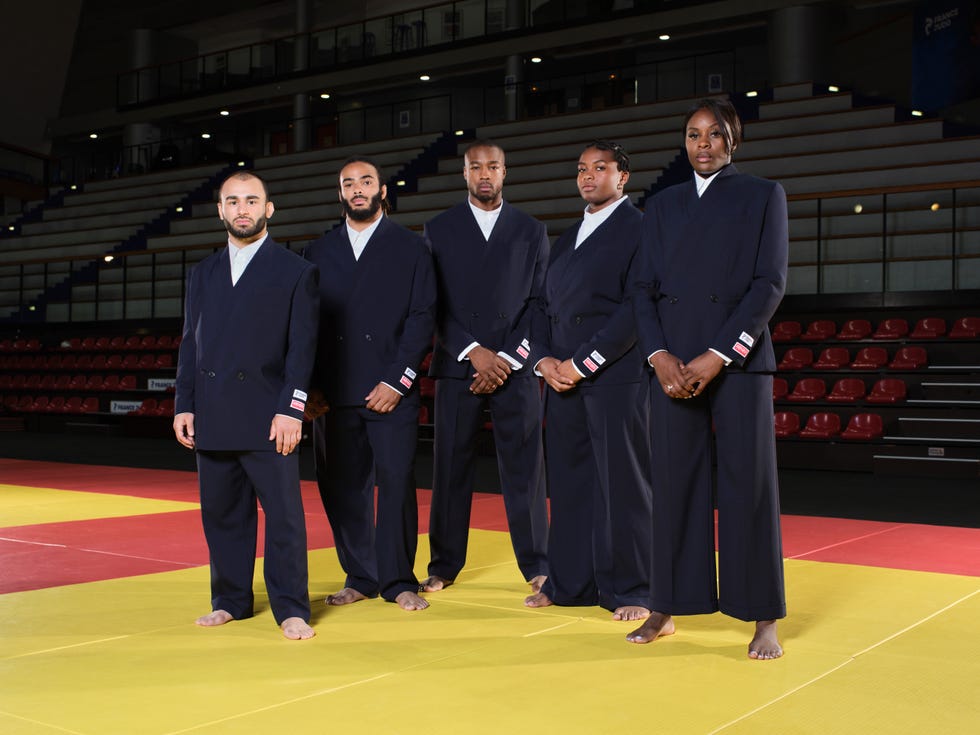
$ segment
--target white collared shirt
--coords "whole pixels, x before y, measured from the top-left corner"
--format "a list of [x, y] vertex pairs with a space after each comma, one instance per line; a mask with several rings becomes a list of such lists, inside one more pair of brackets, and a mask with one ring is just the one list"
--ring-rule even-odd
[[617, 201], [592, 214], [587, 207], [584, 212], [583, 221], [578, 231], [575, 244], [574, 249], [578, 249], [582, 242], [588, 237], [604, 222], [609, 218], [615, 209], [619, 207], [628, 197], [624, 193]]
[[706, 178], [696, 173], [694, 174], [698, 197], [700, 198], [715, 178], [723, 169], [720, 169]]
[[234, 245], [229, 238], [228, 247], [230, 261], [231, 275], [232, 285], [236, 284], [258, 250], [268, 237], [268, 232], [260, 240], [241, 247]]
[[471, 200], [467, 197], [467, 201], [479, 227], [484, 236], [485, 240], [489, 240], [496, 222], [498, 219], [502, 209], [502, 201], [499, 206], [492, 210], [488, 211], [475, 206]]
[[350, 242], [352, 247], [355, 260], [359, 259], [373, 234], [383, 219], [383, 214], [369, 226], [360, 232], [351, 227], [349, 221], [345, 220], [345, 224]]

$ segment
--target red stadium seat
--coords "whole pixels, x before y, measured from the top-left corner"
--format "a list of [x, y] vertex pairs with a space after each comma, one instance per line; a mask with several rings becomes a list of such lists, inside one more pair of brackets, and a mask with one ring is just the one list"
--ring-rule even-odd
[[786, 400], [793, 402], [811, 402], [819, 400], [826, 394], [826, 386], [823, 380], [818, 378], [805, 378], [798, 381], [791, 392], [786, 396]]
[[884, 428], [881, 416], [869, 413], [861, 413], [852, 416], [847, 426], [840, 436], [844, 439], [851, 440], [870, 440], [880, 438], [883, 434]]
[[38, 373], [34, 373], [26, 377], [24, 388], [32, 390], [39, 388], [42, 380], [42, 376]]
[[787, 381], [785, 379], [777, 377], [773, 379], [773, 400], [776, 401], [781, 400], [788, 394], [789, 390]]
[[82, 401], [81, 397], [77, 396], [71, 396], [66, 401], [63, 410], [66, 413], [76, 414], [81, 413]]
[[158, 369], [169, 368], [173, 367], [173, 355], [170, 353], [162, 353], [157, 356], [153, 366]]
[[105, 370], [107, 367], [107, 359], [106, 355], [102, 354], [98, 354], [93, 356], [91, 365], [91, 369], [96, 370]]
[[812, 368], [818, 370], [836, 370], [848, 365], [850, 361], [850, 354], [847, 348], [841, 347], [828, 347], [823, 350], [816, 361], [813, 363]]
[[24, 389], [27, 381], [27, 376], [21, 374], [17, 374], [11, 377], [11, 382], [9, 388], [16, 390], [20, 390]]
[[140, 407], [130, 412], [130, 415], [142, 415], [140, 416], [154, 415], [158, 408], [158, 401], [154, 398], [146, 398], [141, 403]]
[[419, 367], [419, 373], [427, 373], [431, 364], [433, 358], [433, 354], [430, 350], [425, 356], [422, 362]]
[[429, 407], [425, 405], [421, 405], [419, 410], [418, 423], [421, 425], [425, 425], [430, 424], [430, 414]]
[[88, 397], [82, 400], [81, 411], [83, 413], [93, 413], [99, 411], [99, 399], [96, 397]]
[[125, 341], [124, 348], [128, 350], [136, 350], [142, 348], [142, 338], [138, 335], [133, 335], [128, 337]]
[[24, 347], [25, 351], [35, 352], [41, 350], [42, 346], [39, 339], [33, 337], [27, 339]]
[[944, 319], [936, 317], [922, 318], [917, 322], [909, 337], [916, 340], [929, 339], [935, 339], [946, 334], [946, 324]]
[[160, 400], [156, 413], [157, 416], [166, 416], [173, 417], [175, 408], [175, 400], [171, 398]]
[[867, 338], [871, 333], [872, 328], [870, 321], [862, 319], [854, 319], [846, 321], [837, 336], [838, 340], [859, 340]]
[[104, 387], [104, 377], [101, 375], [93, 375], [88, 378], [84, 389], [88, 391], [102, 391]]
[[136, 389], [137, 385], [136, 377], [133, 375], [124, 375], [120, 381], [120, 388], [124, 390], [132, 390]]
[[61, 375], [56, 378], [55, 384], [53, 388], [54, 390], [63, 391], [68, 390], [72, 379], [70, 375]]
[[836, 413], [824, 412], [820, 412], [811, 415], [808, 420], [806, 426], [800, 431], [800, 436], [806, 438], [833, 438], [840, 434], [841, 427], [840, 418]]
[[117, 369], [121, 368], [123, 360], [122, 355], [118, 354], [112, 354], [107, 357], [106, 362], [106, 368], [111, 369]]
[[109, 349], [116, 350], [120, 350], [124, 349], [126, 342], [126, 338], [120, 335], [118, 335], [111, 338], [109, 344]]
[[818, 320], [809, 323], [805, 332], [801, 335], [800, 339], [807, 341], [824, 341], [833, 338], [837, 330], [835, 322], [828, 320]]
[[84, 337], [79, 344], [78, 349], [89, 351], [95, 349], [96, 341], [96, 337]]
[[8, 352], [12, 350], [12, 346], [13, 342], [11, 339], [4, 339], [0, 341], [0, 352]]
[[12, 386], [13, 380], [13, 376], [5, 374], [0, 375], [0, 390], [9, 390]]
[[60, 369], [65, 370], [73, 370], [77, 368], [77, 357], [72, 354], [65, 354], [62, 358]]
[[128, 370], [133, 369], [137, 369], [139, 365], [140, 356], [133, 353], [129, 353], [123, 358], [123, 362], [120, 368]]
[[75, 369], [84, 370], [91, 369], [92, 365], [92, 356], [89, 354], [79, 354], [76, 360]]
[[855, 402], [863, 398], [866, 390], [865, 385], [863, 380], [856, 378], [844, 378], [837, 381], [829, 394], [825, 398], [828, 402], [851, 403]]
[[79, 374], [74, 376], [67, 387], [68, 390], [76, 391], [77, 390], [84, 390], [87, 383], [87, 376]]
[[875, 370], [884, 367], [888, 362], [888, 356], [886, 350], [880, 347], [868, 347], [860, 349], [850, 367], [856, 370]]
[[884, 404], [897, 403], [905, 400], [906, 396], [906, 385], [902, 380], [895, 378], [884, 378], [875, 383], [866, 399], [868, 403]]
[[77, 337], [73, 337], [62, 341], [60, 345], [62, 349], [76, 351], [81, 349], [81, 339]]
[[53, 396], [48, 404], [46, 411], [49, 413], [59, 413], [63, 411], [66, 399], [62, 396]]
[[963, 317], [955, 321], [949, 333], [949, 337], [953, 339], [976, 339], [980, 333], [980, 317]]
[[104, 351], [109, 349], [110, 339], [108, 336], [101, 336], [96, 338], [94, 344], [93, 349], [97, 351]]
[[163, 335], [156, 338], [155, 349], [170, 349], [174, 347], [173, 340], [171, 336], [167, 335]]
[[881, 321], [872, 336], [872, 339], [879, 340], [889, 340], [900, 339], [906, 336], [909, 331], [909, 326], [907, 320], [903, 318], [890, 318]]
[[36, 397], [30, 409], [30, 412], [39, 413], [48, 411], [48, 406], [50, 402], [50, 396], [42, 395]]
[[810, 348], [798, 347], [787, 349], [782, 358], [777, 368], [779, 371], [790, 371], [802, 369], [812, 364], [813, 360], [813, 353]]
[[923, 348], [918, 346], [906, 346], [898, 349], [894, 357], [889, 365], [889, 370], [914, 370], [926, 366], [928, 361], [927, 351]]
[[51, 373], [48, 373], [42, 377], [39, 387], [40, 389], [50, 391], [56, 389], [57, 376]]
[[419, 392], [421, 397], [435, 397], [435, 383], [434, 379], [424, 376], [419, 376]]
[[785, 342], [797, 340], [802, 332], [802, 327], [798, 321], [780, 321], [774, 325], [771, 335], [773, 342]]
[[139, 349], [146, 350], [152, 350], [158, 348], [158, 343], [156, 337], [152, 335], [146, 335], [140, 340]]
[[33, 405], [34, 400], [32, 396], [24, 395], [18, 398], [14, 410], [22, 412], [30, 412]]

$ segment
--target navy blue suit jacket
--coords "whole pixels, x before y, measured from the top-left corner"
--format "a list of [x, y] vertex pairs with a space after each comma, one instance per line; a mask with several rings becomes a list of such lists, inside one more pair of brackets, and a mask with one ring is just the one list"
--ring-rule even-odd
[[634, 299], [639, 339], [644, 358], [663, 348], [685, 362], [712, 348], [732, 359], [731, 368], [754, 372], [771, 372], [777, 368], [768, 325], [784, 294], [788, 259], [787, 209], [785, 192], [778, 183], [739, 173], [732, 164], [719, 173], [699, 200], [694, 180], [660, 191], [645, 209], [639, 273], [640, 291]]
[[405, 395], [415, 386], [419, 365], [431, 346], [436, 295], [431, 256], [421, 237], [384, 216], [359, 258], [355, 260], [345, 223], [341, 224], [308, 246], [303, 255], [320, 268], [320, 336], [312, 385], [323, 391], [328, 404], [340, 406], [363, 406], [366, 397], [379, 382], [384, 382]]
[[174, 413], [193, 412], [196, 448], [203, 450], [275, 450], [275, 443], [268, 439], [271, 421], [276, 413], [302, 420], [316, 346], [318, 313], [317, 268], [269, 238], [263, 243], [234, 287], [232, 283], [228, 250], [224, 247], [195, 266], [188, 275], [183, 336], [179, 351]]
[[550, 247], [545, 226], [533, 218], [504, 202], [489, 241], [485, 239], [466, 200], [432, 219], [425, 227], [425, 238], [433, 255], [438, 285], [437, 336], [430, 373], [434, 377], [470, 378], [473, 370], [467, 361], [461, 362], [457, 359], [465, 348], [475, 341], [494, 352], [502, 351], [522, 366], [529, 361], [533, 366], [536, 345], [530, 341], [530, 323], [535, 305], [541, 295]]
[[633, 267], [639, 244], [642, 214], [627, 199], [578, 247], [574, 247], [581, 221], [562, 234], [553, 247], [545, 281], [545, 305], [534, 321], [533, 339], [546, 345], [544, 354], [560, 359], [571, 358], [579, 371], [587, 377], [578, 386], [587, 389], [590, 384], [639, 382], [645, 375], [642, 358], [637, 351], [633, 311], [629, 299], [633, 284]]

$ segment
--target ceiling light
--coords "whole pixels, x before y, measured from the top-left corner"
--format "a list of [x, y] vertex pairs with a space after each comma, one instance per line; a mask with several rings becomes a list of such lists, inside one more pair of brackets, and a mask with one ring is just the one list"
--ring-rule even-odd
[[404, 180], [398, 180], [396, 183], [397, 186], [402, 187], [406, 185], [406, 181]]
[[423, 74], [419, 76], [420, 80], [425, 82], [430, 80], [430, 76], [426, 74]]
[[224, 116], [228, 116], [230, 115], [230, 111], [228, 110], [221, 110], [219, 113], [219, 115]]
[[71, 191], [76, 191], [77, 189], [77, 185], [73, 184], [69, 187]]
[[853, 209], [854, 213], [859, 214], [863, 211], [863, 206], [859, 203], [855, 204]]
[[922, 111], [918, 110], [911, 110], [911, 115], [915, 117], [922, 117], [924, 113]]
[[456, 130], [455, 133], [456, 136], [459, 137], [464, 135], [464, 131], [462, 130]]
[[210, 133], [206, 133], [206, 132], [201, 134], [201, 138], [204, 139], [210, 139], [211, 137]]
[[531, 57], [530, 61], [533, 63], [537, 64], [542, 62], [542, 58], [537, 56], [533, 56], [535, 57]]
[[99, 138], [98, 134], [93, 132], [89, 134], [89, 138], [94, 140], [95, 139]]
[[670, 39], [670, 35], [665, 33], [666, 34], [662, 34], [659, 36], [659, 40], [664, 41], [666, 41]]
[[834, 93], [836, 93], [840, 91], [839, 87], [835, 85], [829, 85], [828, 87], [828, 91]]
[[237, 164], [238, 167], [245, 167], [246, 163], [245, 161], [238, 161]]
[[749, 98], [753, 98], [758, 96], [758, 91], [753, 90], [751, 91], [746, 92], [746, 97]]
[[115, 256], [111, 255], [105, 255], [104, 258], [104, 262], [109, 263], [113, 261]]
[[9, 225], [8, 228], [8, 230], [12, 232], [16, 229], [14, 225]]
[[934, 212], [939, 210], [941, 205], [937, 202], [931, 203], [930, 210]]
[[181, 206], [177, 206], [175, 209], [175, 212], [178, 213], [182, 213], [184, 210], [185, 209]]
[[330, 99], [330, 94], [325, 92], [320, 94], [320, 98], [325, 100]]

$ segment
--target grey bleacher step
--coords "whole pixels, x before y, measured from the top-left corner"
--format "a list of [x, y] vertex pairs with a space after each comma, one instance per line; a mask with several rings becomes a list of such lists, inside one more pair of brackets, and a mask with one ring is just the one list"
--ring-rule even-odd
[[891, 106], [859, 108], [828, 113], [773, 120], [752, 120], [745, 123], [744, 135], [746, 139], [764, 138], [787, 135], [797, 136], [812, 133], [821, 133], [831, 130], [847, 130], [866, 127], [887, 126], [895, 123], [895, 108]]
[[[297, 177], [317, 176], [338, 177], [342, 164], [349, 156], [344, 156], [334, 159], [298, 164], [286, 167], [270, 167], [259, 172], [262, 177], [274, 188], [280, 179], [291, 179]], [[423, 152], [424, 148], [415, 148], [405, 151], [398, 151], [369, 157], [375, 160], [387, 175], [393, 174], [395, 170], [406, 165]]]
[[73, 258], [79, 256], [100, 256], [110, 251], [118, 245], [118, 241], [100, 242], [48, 247], [43, 250], [43, 255], [39, 252], [21, 251], [0, 251], [0, 263], [8, 263], [17, 262], [25, 259], [42, 258]]
[[195, 167], [179, 168], [162, 171], [101, 180], [87, 183], [85, 187], [85, 192], [95, 192], [114, 191], [123, 196], [132, 188], [143, 186], [153, 186], [163, 183], [178, 181], [184, 182], [196, 179], [202, 180], [214, 175], [224, 167], [223, 165], [210, 164]]
[[169, 181], [153, 184], [140, 184], [134, 181], [130, 186], [120, 190], [113, 190], [79, 191], [66, 196], [64, 203], [68, 206], [88, 206], [94, 204], [108, 202], [115, 202], [148, 197], [157, 197], [164, 198], [169, 201], [177, 199], [206, 181], [206, 177], [187, 180]]
[[918, 437], [925, 436], [953, 440], [967, 440], [980, 444], [980, 419], [955, 418], [913, 417], [899, 417], [898, 422], [902, 437]]
[[759, 118], [764, 120], [792, 116], [808, 115], [852, 109], [854, 99], [850, 93], [838, 93], [825, 95], [768, 102], [764, 102], [759, 105]]
[[[142, 224], [89, 230], [53, 232], [26, 236], [6, 241], [3, 249], [6, 251], [15, 248], [24, 251], [38, 250], [52, 246], [110, 240], [118, 244], [137, 232], [141, 228]], [[27, 257], [45, 257], [39, 251]]]
[[788, 174], [776, 177], [769, 175], [765, 166], [756, 161], [745, 164], [736, 162], [741, 172], [778, 180], [789, 195], [842, 191], [893, 186], [898, 182], [915, 181], [917, 185], [938, 184], [969, 179], [975, 176], [978, 166], [977, 161], [958, 162], [912, 167], [896, 166], [885, 169], [824, 173]]
[[873, 468], [876, 474], [897, 474], [938, 478], [970, 478], [977, 477], [980, 470], [980, 459], [959, 457], [929, 456], [914, 456], [883, 454], [874, 454], [872, 458]]
[[928, 121], [924, 123], [896, 124], [882, 127], [860, 129], [848, 131], [845, 138], [837, 131], [789, 136], [758, 138], [754, 128], [746, 128], [746, 136], [735, 156], [737, 160], [796, 154], [824, 154], [844, 148], [878, 147], [929, 142], [942, 142], [942, 121]]
[[[821, 237], [827, 239], [855, 235], [877, 235], [880, 241], [882, 230], [882, 216], [877, 213], [866, 216], [860, 216], [853, 213], [820, 218], [812, 217], [793, 217], [791, 205], [790, 228], [791, 238], [806, 237], [816, 237], [819, 228]], [[902, 235], [903, 231], [916, 230], [945, 229], [950, 227], [949, 212], [933, 212], [924, 208], [917, 211], [890, 212], [885, 218], [888, 237]], [[980, 205], [956, 209], [956, 223], [958, 228], [980, 227]], [[942, 233], [948, 246], [950, 233]]]
[[800, 82], [796, 83], [778, 85], [772, 88], [773, 100], [780, 101], [807, 98], [814, 96], [814, 86], [813, 82]]
[[971, 399], [975, 397], [980, 398], [980, 382], [921, 382], [920, 387], [927, 399], [938, 400], [952, 400]]
[[315, 162], [323, 160], [343, 160], [357, 154], [366, 154], [376, 158], [385, 153], [426, 147], [439, 138], [439, 134], [428, 133], [403, 137], [389, 138], [371, 142], [346, 145], [256, 158], [253, 163], [255, 170], [260, 173], [272, 168]]
[[114, 226], [133, 225], [142, 226], [166, 212], [164, 208], [150, 209], [129, 210], [111, 214], [92, 216], [80, 216], [76, 218], [26, 223], [21, 228], [21, 235], [28, 236], [60, 232], [106, 228]]

